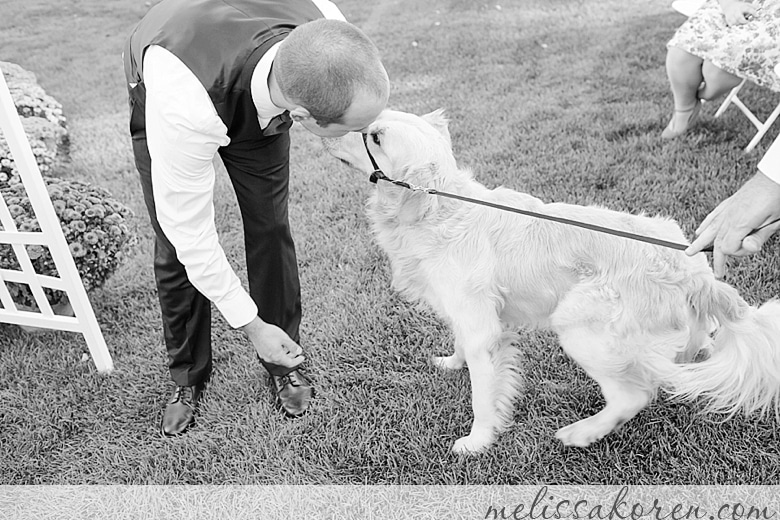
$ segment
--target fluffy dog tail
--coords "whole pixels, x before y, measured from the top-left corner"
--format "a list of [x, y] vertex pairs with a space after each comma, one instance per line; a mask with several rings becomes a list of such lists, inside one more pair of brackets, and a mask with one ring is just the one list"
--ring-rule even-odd
[[673, 396], [686, 400], [705, 398], [706, 411], [727, 414], [728, 419], [741, 411], [747, 415], [757, 411], [762, 415], [773, 412], [780, 417], [780, 301], [772, 300], [758, 308], [749, 306], [730, 285], [715, 280], [692, 298], [690, 303], [700, 318], [715, 318], [719, 325], [712, 342], [710, 357], [704, 361], [679, 365], [670, 390]]

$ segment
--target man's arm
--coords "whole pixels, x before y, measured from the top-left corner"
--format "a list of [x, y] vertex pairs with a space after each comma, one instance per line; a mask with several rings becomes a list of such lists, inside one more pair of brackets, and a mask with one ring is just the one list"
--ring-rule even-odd
[[219, 242], [214, 219], [213, 192], [215, 177], [213, 160], [218, 148], [229, 143], [225, 127], [215, 110], [207, 93], [195, 76], [171, 53], [159, 47], [150, 47], [144, 59], [146, 103], [147, 142], [152, 160], [152, 181], [158, 222], [175, 249], [180, 262], [184, 265], [190, 282], [215, 305], [231, 326], [244, 331], [262, 360], [293, 368], [304, 361], [302, 349], [281, 329], [260, 319], [255, 304], [230, 265]]
[[215, 175], [213, 160], [218, 148], [229, 143], [225, 128], [205, 90], [189, 69], [167, 50], [154, 46], [149, 48], [144, 59], [144, 72], [146, 87], [147, 142], [152, 161], [152, 182], [158, 221], [167, 238], [171, 242], [193, 285], [215, 304], [230, 325], [236, 328], [246, 325], [257, 316], [257, 308], [230, 265], [219, 242], [214, 219], [213, 194]]
[[719, 204], [704, 220], [696, 231], [697, 238], [685, 252], [690, 255], [696, 254], [709, 244], [714, 244], [713, 266], [717, 277], [722, 278], [725, 273], [726, 256], [743, 256], [759, 251], [767, 239], [780, 228], [780, 223], [772, 224], [752, 234], [753, 230], [780, 218], [780, 138], [778, 138], [767, 151], [758, 166], [758, 172], [750, 179], [733, 195]]

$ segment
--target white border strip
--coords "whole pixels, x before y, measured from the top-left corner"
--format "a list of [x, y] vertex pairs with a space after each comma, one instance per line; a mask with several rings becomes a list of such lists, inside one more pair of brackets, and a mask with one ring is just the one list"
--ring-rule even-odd
[[299, 519], [383, 519], [475, 519], [554, 520], [566, 519], [623, 520], [780, 520], [780, 487], [775, 486], [183, 486], [0, 486], [0, 518], [17, 520], [115, 518], [162, 519], [250, 519], [254, 520]]

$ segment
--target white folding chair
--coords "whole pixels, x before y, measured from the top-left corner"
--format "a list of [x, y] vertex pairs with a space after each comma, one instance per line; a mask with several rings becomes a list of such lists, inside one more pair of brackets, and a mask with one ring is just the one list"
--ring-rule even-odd
[[766, 120], [762, 121], [741, 101], [737, 95], [741, 88], [745, 85], [746, 81], [744, 79], [738, 86], [731, 90], [720, 107], [716, 112], [714, 117], [719, 117], [727, 109], [730, 104], [737, 106], [756, 128], [757, 132], [746, 147], [744, 152], [750, 152], [756, 146], [766, 133], [780, 114], [780, 102]]
[[[780, 102], [766, 120], [762, 121], [739, 99], [738, 94], [745, 84], [747, 80], [743, 79], [743, 81], [729, 92], [725, 99], [714, 115], [716, 118], [723, 114], [728, 107], [733, 103], [741, 111], [756, 128], [757, 132], [745, 148], [746, 153], [751, 152], [763, 137], [775, 121], [780, 115]], [[672, 8], [689, 18], [704, 2], [704, 0], [676, 0], [672, 2]], [[778, 74], [780, 63], [774, 70]]]

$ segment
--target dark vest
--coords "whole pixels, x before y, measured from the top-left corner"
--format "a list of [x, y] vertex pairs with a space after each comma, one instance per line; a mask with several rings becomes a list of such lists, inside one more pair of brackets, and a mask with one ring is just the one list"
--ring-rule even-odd
[[143, 81], [142, 61], [144, 52], [149, 45], [160, 45], [178, 57], [203, 84], [227, 130], [232, 143], [259, 138], [261, 132], [251, 94], [251, 76], [260, 58], [275, 44], [285, 38], [294, 27], [324, 16], [310, 0], [164, 0], [150, 9], [131, 34], [125, 52], [125, 70], [128, 82], [139, 83]]

